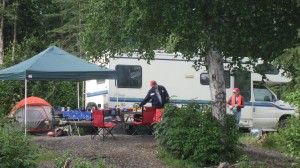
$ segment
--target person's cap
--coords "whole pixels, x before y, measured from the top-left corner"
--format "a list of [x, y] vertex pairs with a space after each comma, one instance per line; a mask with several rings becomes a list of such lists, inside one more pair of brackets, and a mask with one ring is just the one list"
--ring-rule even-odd
[[155, 80], [151, 80], [150, 83], [151, 86], [156, 85], [157, 85], [156, 81]]
[[239, 92], [239, 89], [238, 88], [234, 88], [233, 91], [234, 92]]

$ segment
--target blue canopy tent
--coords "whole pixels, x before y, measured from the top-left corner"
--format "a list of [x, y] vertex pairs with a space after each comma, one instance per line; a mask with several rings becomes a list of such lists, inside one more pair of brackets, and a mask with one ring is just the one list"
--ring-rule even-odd
[[[26, 101], [27, 95], [27, 82], [31, 80], [40, 80], [49, 81], [53, 80], [70, 81], [82, 81], [94, 79], [116, 79], [116, 71], [108, 68], [99, 66], [95, 64], [88, 63], [88, 62], [73, 55], [55, 46], [51, 46], [45, 50], [29, 59], [22, 62], [13, 66], [7, 68], [0, 71], [0, 80], [25, 80], [25, 99]], [[25, 134], [26, 132], [26, 105], [25, 108]], [[79, 98], [78, 100], [78, 106], [79, 104]]]

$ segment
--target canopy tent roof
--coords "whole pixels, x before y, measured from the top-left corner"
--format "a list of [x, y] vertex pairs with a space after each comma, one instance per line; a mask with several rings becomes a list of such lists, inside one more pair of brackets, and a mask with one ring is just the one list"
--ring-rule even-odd
[[55, 46], [51, 46], [45, 50], [29, 59], [22, 62], [13, 66], [7, 68], [0, 71], [0, 80], [52, 80], [75, 81], [81, 81], [95, 79], [115, 79], [116, 75], [116, 71], [105, 67], [101, 67], [95, 64], [88, 63], [88, 62], [73, 55]]

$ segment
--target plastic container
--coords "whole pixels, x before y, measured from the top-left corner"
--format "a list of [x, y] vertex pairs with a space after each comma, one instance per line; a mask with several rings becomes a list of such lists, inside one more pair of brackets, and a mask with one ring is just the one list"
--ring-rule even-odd
[[256, 138], [260, 137], [261, 135], [262, 137], [262, 130], [260, 129], [251, 129], [250, 132], [251, 136], [255, 137]]

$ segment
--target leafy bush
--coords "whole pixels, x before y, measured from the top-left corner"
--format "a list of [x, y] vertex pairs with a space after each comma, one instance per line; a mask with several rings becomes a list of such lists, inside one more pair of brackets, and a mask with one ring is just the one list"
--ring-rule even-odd
[[287, 149], [285, 153], [291, 156], [298, 158], [300, 158], [300, 117], [298, 116], [291, 116], [288, 120], [287, 126], [284, 128], [279, 130], [279, 134], [283, 139], [284, 137], [285, 144]]
[[163, 120], [155, 126], [155, 136], [161, 148], [162, 148], [172, 156], [175, 158], [186, 159], [196, 163], [197, 166], [205, 166], [214, 165], [224, 161], [233, 161], [238, 157], [239, 135], [236, 125], [236, 118], [231, 115], [226, 116], [226, 126], [222, 126], [220, 122], [215, 118], [212, 115], [210, 106], [204, 105], [198, 105], [193, 103], [181, 107], [180, 109], [171, 105], [167, 105], [163, 114]]
[[274, 150], [282, 152], [286, 151], [286, 143], [285, 145], [284, 137], [282, 136], [277, 132], [272, 132], [268, 133], [265, 139], [262, 144], [262, 146], [272, 150]]
[[289, 103], [297, 107], [300, 107], [300, 90], [292, 90], [294, 91], [290, 92], [284, 96], [284, 100]]
[[[39, 153], [38, 147], [36, 146], [34, 142], [31, 138], [30, 136], [25, 136], [24, 132], [23, 132], [19, 130], [13, 129], [12, 124], [8, 123], [5, 123], [6, 124], [1, 124], [0, 129], [0, 159], [1, 167], [11, 168], [20, 167], [24, 167], [24, 168], [28, 167], [32, 168], [37, 167], [37, 162], [36, 164], [34, 160], [38, 157]], [[0, 123], [4, 123], [4, 122], [5, 121], [0, 119]]]

